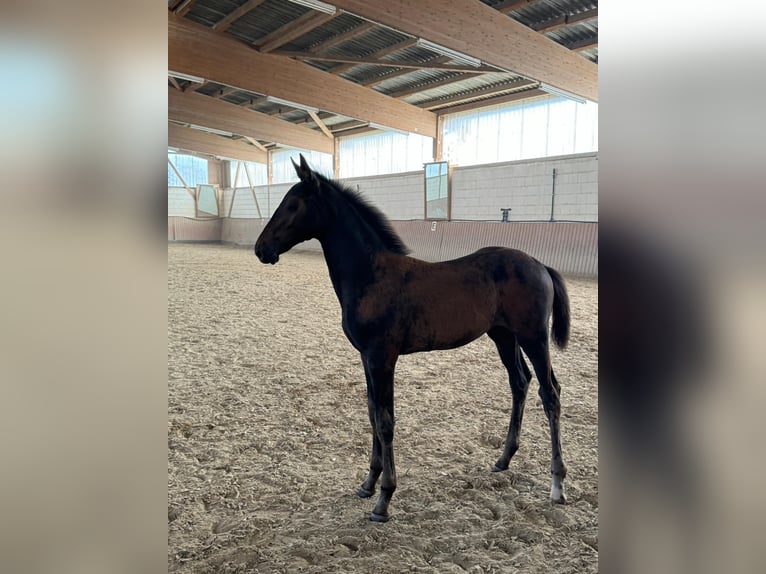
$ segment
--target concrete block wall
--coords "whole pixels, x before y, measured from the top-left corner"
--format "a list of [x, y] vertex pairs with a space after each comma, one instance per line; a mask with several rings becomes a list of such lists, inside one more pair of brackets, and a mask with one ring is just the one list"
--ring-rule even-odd
[[194, 218], [196, 214], [194, 200], [189, 192], [184, 187], [168, 187], [168, 216], [181, 216]]
[[364, 197], [386, 214], [389, 219], [396, 220], [410, 220], [417, 219], [422, 220], [424, 216], [424, 176], [422, 171], [386, 175], [344, 179], [344, 183], [354, 189], [358, 189]]
[[514, 221], [549, 221], [551, 214], [552, 172], [556, 168], [556, 190], [554, 206], [554, 220], [593, 222], [598, 221], [598, 158], [595, 153], [455, 168], [452, 174], [452, 220], [500, 221], [502, 208], [510, 207], [509, 220]]

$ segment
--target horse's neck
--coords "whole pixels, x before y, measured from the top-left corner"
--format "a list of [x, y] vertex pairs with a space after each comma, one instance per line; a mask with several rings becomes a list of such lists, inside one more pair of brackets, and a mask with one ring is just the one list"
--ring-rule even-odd
[[320, 240], [333, 286], [342, 305], [352, 302], [373, 279], [373, 263], [374, 253], [379, 250], [379, 241], [372, 230], [365, 224], [353, 208], [346, 206], [337, 212], [333, 222]]

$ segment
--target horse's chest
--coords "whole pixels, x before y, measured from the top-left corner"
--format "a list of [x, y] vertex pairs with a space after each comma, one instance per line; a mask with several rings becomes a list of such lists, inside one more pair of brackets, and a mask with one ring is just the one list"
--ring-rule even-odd
[[372, 316], [360, 313], [359, 304], [343, 308], [342, 328], [346, 336], [354, 347], [359, 351], [363, 351], [373, 345], [378, 345], [382, 342], [380, 337], [391, 336], [393, 327], [396, 323], [396, 315], [394, 309], [389, 309]]

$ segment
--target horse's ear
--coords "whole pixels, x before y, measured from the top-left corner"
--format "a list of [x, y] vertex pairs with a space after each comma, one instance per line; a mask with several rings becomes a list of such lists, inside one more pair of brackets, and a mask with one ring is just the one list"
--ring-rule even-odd
[[295, 161], [291, 158], [296, 173], [302, 182], [314, 184], [319, 189], [319, 180], [315, 172], [310, 168], [303, 155], [300, 153], [300, 164], [296, 164]]

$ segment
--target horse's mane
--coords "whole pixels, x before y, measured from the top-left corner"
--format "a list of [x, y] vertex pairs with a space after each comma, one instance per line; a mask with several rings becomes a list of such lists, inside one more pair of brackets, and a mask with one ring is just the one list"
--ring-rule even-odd
[[316, 174], [321, 182], [325, 183], [337, 191], [340, 197], [353, 207], [353, 208], [370, 228], [376, 233], [384, 248], [394, 253], [403, 255], [407, 255], [410, 251], [393, 229], [389, 220], [378, 208], [374, 206], [358, 192], [338, 181], [330, 179], [320, 174]]

